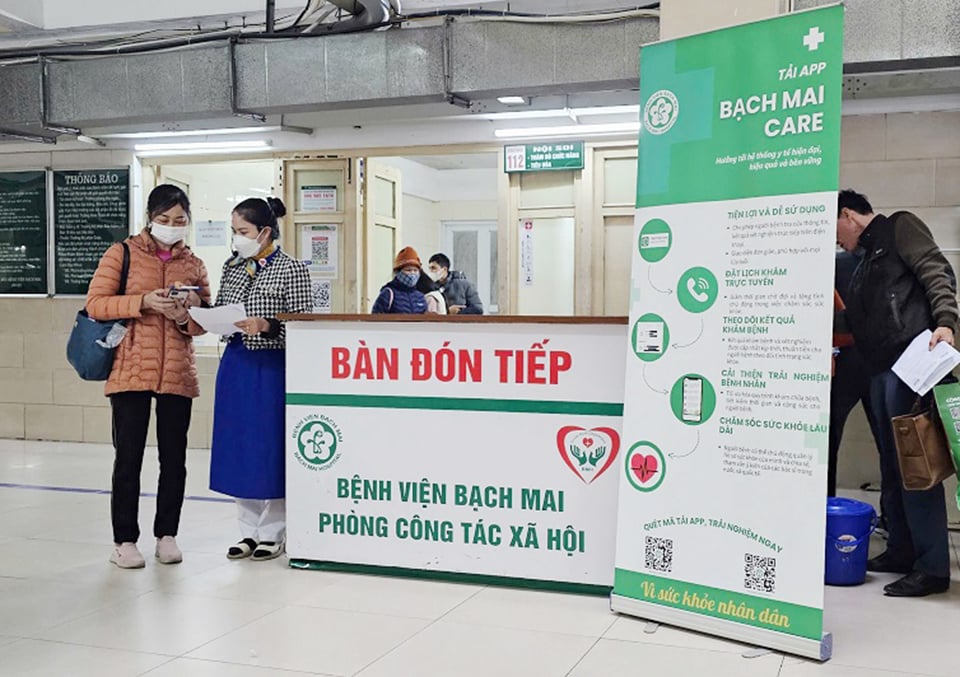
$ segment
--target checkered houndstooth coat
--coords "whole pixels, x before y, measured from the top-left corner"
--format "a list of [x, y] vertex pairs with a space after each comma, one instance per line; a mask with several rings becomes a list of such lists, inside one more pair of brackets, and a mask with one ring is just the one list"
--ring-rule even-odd
[[[216, 306], [243, 303], [248, 317], [274, 318], [281, 313], [310, 313], [312, 309], [312, 288], [309, 272], [306, 264], [291, 257], [279, 248], [275, 255], [251, 277], [243, 264], [233, 264], [234, 259], [227, 260], [223, 267], [220, 286], [216, 301]], [[275, 338], [266, 338], [260, 335], [242, 335], [246, 349], [285, 349], [285, 326], [281, 323], [280, 334]]]

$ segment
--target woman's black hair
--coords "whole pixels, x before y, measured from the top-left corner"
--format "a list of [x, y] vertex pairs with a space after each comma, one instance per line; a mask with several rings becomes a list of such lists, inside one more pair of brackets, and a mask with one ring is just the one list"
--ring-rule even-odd
[[181, 188], [171, 184], [162, 184], [157, 186], [150, 192], [147, 202], [147, 214], [150, 221], [155, 217], [178, 205], [184, 210], [189, 220], [191, 214], [189, 198]]
[[243, 219], [257, 227], [258, 232], [270, 228], [272, 240], [277, 240], [280, 235], [278, 220], [286, 214], [286, 208], [279, 198], [269, 197], [265, 199], [259, 198], [249, 198], [239, 203], [232, 211]]

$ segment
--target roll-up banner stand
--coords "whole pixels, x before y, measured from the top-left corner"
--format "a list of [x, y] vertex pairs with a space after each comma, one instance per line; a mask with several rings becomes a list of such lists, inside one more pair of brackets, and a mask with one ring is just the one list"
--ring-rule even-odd
[[641, 128], [626, 377], [613, 610], [824, 661], [831, 655], [831, 641], [822, 624], [833, 268], [840, 145], [843, 8], [831, 6], [646, 46], [641, 53]]

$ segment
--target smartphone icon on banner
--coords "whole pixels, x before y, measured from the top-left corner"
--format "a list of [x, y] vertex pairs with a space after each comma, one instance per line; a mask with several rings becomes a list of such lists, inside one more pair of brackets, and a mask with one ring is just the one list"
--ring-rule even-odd
[[682, 387], [682, 421], [700, 423], [702, 419], [703, 383], [702, 378], [697, 377], [684, 377]]
[[644, 354], [658, 354], [663, 352], [664, 322], [638, 322], [636, 326], [636, 340], [635, 351]]

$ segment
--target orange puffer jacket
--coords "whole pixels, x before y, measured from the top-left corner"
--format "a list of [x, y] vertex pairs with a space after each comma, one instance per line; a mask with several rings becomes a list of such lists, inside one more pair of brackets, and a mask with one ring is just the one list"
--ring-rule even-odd
[[181, 242], [173, 247], [171, 260], [165, 262], [157, 257], [155, 242], [146, 229], [138, 235], [129, 237], [130, 263], [125, 296], [117, 295], [122, 268], [123, 250], [119, 243], [111, 246], [102, 257], [88, 289], [86, 308], [89, 315], [98, 320], [126, 319], [127, 333], [116, 352], [113, 367], [105, 387], [105, 395], [133, 391], [149, 391], [195, 398], [199, 395], [199, 389], [192, 336], [203, 334], [204, 330], [192, 320], [182, 327], [161, 314], [141, 309], [143, 295], [158, 289], [165, 289], [176, 283], [200, 287], [200, 296], [206, 303], [210, 301], [209, 281], [205, 265]]

